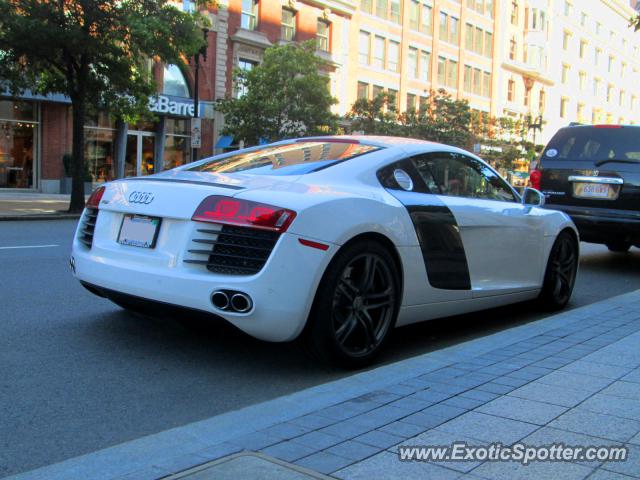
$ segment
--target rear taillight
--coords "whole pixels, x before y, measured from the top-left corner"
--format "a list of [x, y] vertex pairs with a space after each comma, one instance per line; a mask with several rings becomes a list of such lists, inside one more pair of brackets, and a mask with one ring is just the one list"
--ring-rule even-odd
[[86, 203], [86, 207], [89, 208], [99, 208], [99, 205], [104, 193], [106, 189], [104, 186], [102, 186], [93, 191]]
[[542, 173], [540, 170], [536, 169], [530, 173], [529, 181], [530, 179], [530, 186], [535, 189], [540, 190]]
[[195, 221], [238, 225], [273, 231], [280, 233], [286, 231], [296, 215], [294, 211], [270, 205], [222, 196], [209, 196], [202, 201], [191, 218]]
[[594, 128], [599, 129], [617, 129], [624, 128], [620, 125], [605, 124], [601, 124], [599, 125], [594, 125], [593, 129]]

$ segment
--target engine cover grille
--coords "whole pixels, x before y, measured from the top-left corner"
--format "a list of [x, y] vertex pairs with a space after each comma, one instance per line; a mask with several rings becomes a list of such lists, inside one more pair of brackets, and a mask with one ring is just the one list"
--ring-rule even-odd
[[279, 237], [279, 233], [246, 227], [240, 227], [224, 225], [221, 230], [203, 229], [198, 229], [197, 233], [216, 236], [209, 238], [193, 238], [193, 243], [202, 245], [202, 249], [189, 249], [188, 252], [204, 258], [201, 259], [184, 259], [185, 263], [205, 265], [208, 270], [216, 273], [240, 275], [250, 275], [258, 273], [264, 266], [272, 251]]
[[97, 208], [87, 208], [83, 216], [81, 223], [81, 228], [78, 234], [78, 240], [90, 249], [92, 245], [95, 228], [96, 222], [99, 211]]

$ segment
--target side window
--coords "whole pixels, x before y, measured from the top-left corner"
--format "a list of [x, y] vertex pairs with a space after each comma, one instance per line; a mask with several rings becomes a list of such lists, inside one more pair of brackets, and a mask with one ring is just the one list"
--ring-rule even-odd
[[507, 183], [498, 176], [494, 171], [478, 160], [456, 153], [443, 152], [422, 155], [413, 159], [414, 164], [419, 174], [432, 192], [444, 195], [502, 201], [518, 202], [515, 195]]

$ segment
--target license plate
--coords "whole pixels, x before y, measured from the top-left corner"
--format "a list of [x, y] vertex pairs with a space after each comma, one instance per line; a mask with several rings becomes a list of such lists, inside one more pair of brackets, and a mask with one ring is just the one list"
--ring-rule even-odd
[[158, 234], [161, 219], [156, 217], [141, 216], [141, 215], [126, 214], [123, 219], [118, 238], [118, 243], [124, 245], [145, 248], [154, 248]]
[[585, 183], [578, 183], [574, 185], [574, 196], [584, 198], [613, 199], [616, 195], [615, 189], [612, 189], [609, 185], [605, 184]]

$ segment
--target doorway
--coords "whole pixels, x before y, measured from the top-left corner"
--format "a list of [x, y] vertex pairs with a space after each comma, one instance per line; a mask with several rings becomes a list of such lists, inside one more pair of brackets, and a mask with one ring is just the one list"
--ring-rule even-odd
[[125, 159], [125, 166], [124, 177], [148, 175], [154, 173], [155, 159], [155, 146], [156, 138], [155, 133], [142, 131], [129, 131], [127, 135], [127, 139]]

